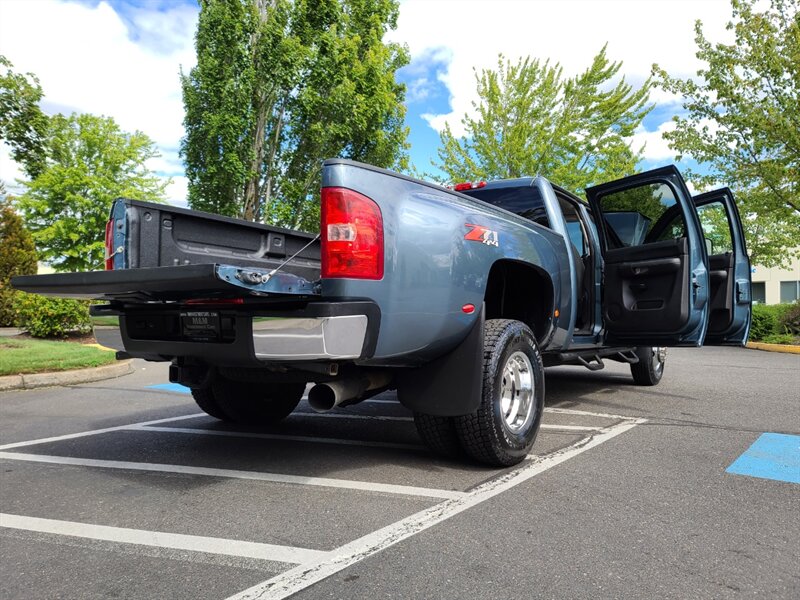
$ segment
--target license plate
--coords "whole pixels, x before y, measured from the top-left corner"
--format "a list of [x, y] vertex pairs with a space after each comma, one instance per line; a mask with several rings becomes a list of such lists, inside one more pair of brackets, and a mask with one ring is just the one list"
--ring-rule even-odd
[[181, 312], [182, 327], [184, 335], [198, 339], [207, 339], [218, 338], [220, 331], [220, 320], [218, 312], [201, 311]]

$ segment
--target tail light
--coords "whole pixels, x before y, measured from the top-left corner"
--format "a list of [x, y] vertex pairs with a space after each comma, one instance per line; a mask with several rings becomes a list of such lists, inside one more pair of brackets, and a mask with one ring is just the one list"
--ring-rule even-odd
[[105, 229], [105, 270], [113, 270], [114, 266], [114, 220], [112, 219], [107, 221]]
[[349, 189], [334, 187], [326, 187], [321, 189], [321, 266], [323, 278], [350, 278], [379, 280], [383, 278], [384, 264], [383, 231], [382, 217], [379, 206], [368, 197]]
[[459, 183], [455, 184], [454, 189], [456, 191], [462, 191], [474, 189], [482, 188], [486, 186], [486, 181], [480, 181], [478, 182], [467, 182]]

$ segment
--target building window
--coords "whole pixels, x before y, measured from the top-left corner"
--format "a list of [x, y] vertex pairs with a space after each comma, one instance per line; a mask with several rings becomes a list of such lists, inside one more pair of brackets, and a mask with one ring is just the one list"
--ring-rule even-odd
[[765, 282], [754, 282], [751, 286], [752, 302], [755, 304], [766, 304]]
[[800, 296], [800, 281], [785, 281], [780, 283], [780, 303], [790, 303], [796, 301]]

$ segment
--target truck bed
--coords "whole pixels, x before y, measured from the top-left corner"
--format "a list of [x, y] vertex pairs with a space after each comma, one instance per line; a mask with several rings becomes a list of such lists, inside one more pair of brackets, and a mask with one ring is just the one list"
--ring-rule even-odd
[[313, 234], [160, 204], [134, 200], [121, 199], [116, 201], [112, 210], [115, 240], [114, 270], [205, 264], [225, 264], [271, 271], [299, 252], [281, 271], [296, 275], [308, 281], [316, 281], [320, 275], [320, 242]]

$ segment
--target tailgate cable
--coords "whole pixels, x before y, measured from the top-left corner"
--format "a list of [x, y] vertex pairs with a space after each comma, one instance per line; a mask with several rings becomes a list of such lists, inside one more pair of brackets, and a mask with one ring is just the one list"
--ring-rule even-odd
[[[315, 242], [320, 239], [321, 234], [317, 234], [311, 241], [271, 271], [268, 273], [260, 276], [260, 283], [266, 283], [280, 270]], [[259, 282], [250, 280], [249, 283], [259, 283]], [[252, 273], [253, 274], [246, 274], [251, 276], [256, 274]]]

